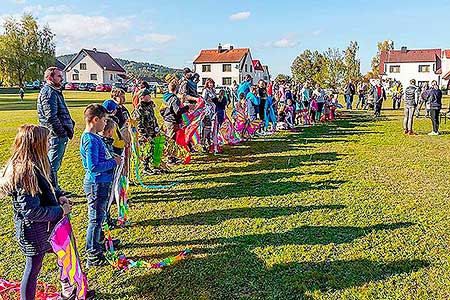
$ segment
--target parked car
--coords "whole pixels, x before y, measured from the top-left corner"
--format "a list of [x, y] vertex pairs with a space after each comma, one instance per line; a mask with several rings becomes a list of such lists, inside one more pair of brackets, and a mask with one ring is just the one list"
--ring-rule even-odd
[[36, 90], [41, 88], [41, 82], [38, 80], [37, 80], [33, 82], [29, 82], [25, 84], [25, 88], [27, 89], [31, 89]]
[[111, 92], [112, 88], [113, 87], [109, 84], [98, 84], [95, 89], [95, 91], [100, 92]]
[[65, 85], [65, 90], [78, 90], [79, 84], [77, 83], [70, 82]]
[[79, 88], [78, 86], [78, 90], [83, 91], [95, 91], [96, 89], [96, 84], [92, 83], [80, 83]]
[[115, 88], [122, 89], [125, 91], [127, 91], [127, 85], [125, 83], [117, 82], [113, 84], [114, 89]]

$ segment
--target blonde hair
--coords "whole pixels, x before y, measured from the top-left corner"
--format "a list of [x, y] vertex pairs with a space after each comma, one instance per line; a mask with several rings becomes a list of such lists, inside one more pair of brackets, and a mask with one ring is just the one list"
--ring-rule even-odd
[[18, 130], [12, 149], [12, 155], [7, 164], [0, 182], [0, 196], [5, 196], [13, 192], [18, 188], [22, 188], [22, 193], [34, 196], [41, 192], [39, 186], [36, 172], [36, 168], [47, 181], [51, 182], [51, 175], [50, 163], [47, 156], [49, 131], [47, 128], [36, 125], [22, 125]]
[[111, 98], [114, 99], [114, 100], [122, 95], [125, 95], [125, 91], [123, 89], [119, 88], [113, 88], [111, 91]]

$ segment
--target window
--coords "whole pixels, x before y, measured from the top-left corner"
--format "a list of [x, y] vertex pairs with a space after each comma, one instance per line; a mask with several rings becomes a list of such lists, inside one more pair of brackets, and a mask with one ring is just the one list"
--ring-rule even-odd
[[205, 86], [206, 84], [206, 82], [208, 78], [202, 78], [202, 85]]
[[245, 72], [247, 72], [247, 64], [245, 64], [245, 68], [244, 66], [245, 69]]
[[223, 72], [231, 72], [231, 64], [223, 64]]
[[202, 72], [211, 72], [211, 65], [202, 65]]
[[110, 81], [113, 81], [114, 79], [114, 75], [112, 74], [110, 74]]
[[80, 63], [80, 70], [87, 70], [87, 66], [86, 63]]
[[97, 74], [90, 74], [90, 80], [92, 80], [96, 81], [97, 79]]
[[232, 78], [230, 77], [223, 77], [222, 80], [222, 85], [230, 86], [232, 83]]
[[400, 73], [400, 66], [398, 65], [394, 65], [389, 67], [389, 72], [392, 73]]
[[77, 81], [79, 80], [79, 74], [72, 74], [72, 80]]
[[253, 68], [251, 64], [250, 67], [250, 72], [253, 72]]
[[427, 73], [430, 72], [430, 65], [419, 65], [419, 72], [423, 73]]

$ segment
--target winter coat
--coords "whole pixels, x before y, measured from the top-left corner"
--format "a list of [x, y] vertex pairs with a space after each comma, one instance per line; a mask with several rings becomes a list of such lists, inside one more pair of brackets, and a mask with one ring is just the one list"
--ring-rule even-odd
[[63, 215], [63, 211], [57, 200], [57, 196], [52, 190], [49, 182], [40, 172], [36, 167], [35, 169], [39, 187], [42, 191], [34, 196], [24, 193], [21, 187], [18, 187], [12, 194], [13, 201], [12, 201], [14, 213], [14, 221], [17, 240], [22, 251], [27, 256], [31, 256], [48, 252], [52, 250], [49, 240], [52, 230]]
[[141, 101], [136, 108], [132, 111], [132, 116], [137, 122], [137, 129], [139, 136], [139, 141], [144, 142], [155, 137], [159, 130], [159, 127], [155, 116], [154, 109], [155, 104], [152, 102], [145, 102]]
[[417, 105], [419, 98], [418, 88], [416, 86], [410, 85], [412, 86], [408, 86], [405, 90], [405, 106], [410, 107], [414, 107]]
[[174, 124], [181, 124], [182, 122], [182, 114], [188, 111], [189, 110], [189, 106], [184, 106], [176, 95], [171, 93], [165, 93], [163, 96], [163, 102], [165, 103], [166, 107], [160, 111], [163, 118], [164, 122], [166, 122]]
[[67, 137], [71, 140], [73, 138], [75, 122], [71, 118], [70, 114], [61, 91], [50, 85], [46, 84], [40, 91], [37, 102], [37, 109], [40, 125], [47, 127], [50, 131], [52, 136], [63, 138]]
[[436, 89], [432, 88], [428, 93], [427, 103], [429, 104], [431, 109], [441, 109], [442, 107], [442, 92], [440, 89]]

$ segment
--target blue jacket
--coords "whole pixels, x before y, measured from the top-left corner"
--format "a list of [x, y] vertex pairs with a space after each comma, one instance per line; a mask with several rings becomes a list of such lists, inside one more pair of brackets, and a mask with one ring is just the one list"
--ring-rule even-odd
[[80, 145], [80, 150], [83, 166], [86, 172], [84, 181], [87, 183], [105, 183], [112, 182], [113, 178], [114, 169], [117, 165], [114, 159], [107, 154], [106, 148], [100, 136], [87, 132], [82, 133]]
[[56, 224], [63, 217], [63, 211], [56, 198], [55, 194], [52, 190], [49, 182], [41, 174], [37, 168], [35, 170], [37, 174], [38, 184], [41, 192], [34, 196], [22, 193], [22, 188], [18, 187], [12, 194], [13, 200], [14, 219], [16, 235], [20, 248], [25, 255], [31, 256], [48, 252], [52, 250], [49, 240], [52, 231]]
[[259, 107], [260, 101], [259, 97], [256, 97], [253, 93], [249, 92], [246, 96], [247, 104], [247, 112], [250, 117], [256, 116], [257, 115], [259, 111]]
[[71, 140], [73, 138], [75, 122], [71, 118], [70, 114], [61, 91], [47, 84], [40, 91], [37, 102], [37, 109], [40, 125], [47, 127], [50, 131], [52, 136], [60, 137], [62, 138], [67, 137]]
[[436, 89], [432, 88], [433, 89], [430, 89], [427, 96], [427, 100], [429, 104], [431, 109], [441, 109], [442, 107], [442, 92], [440, 89]]

